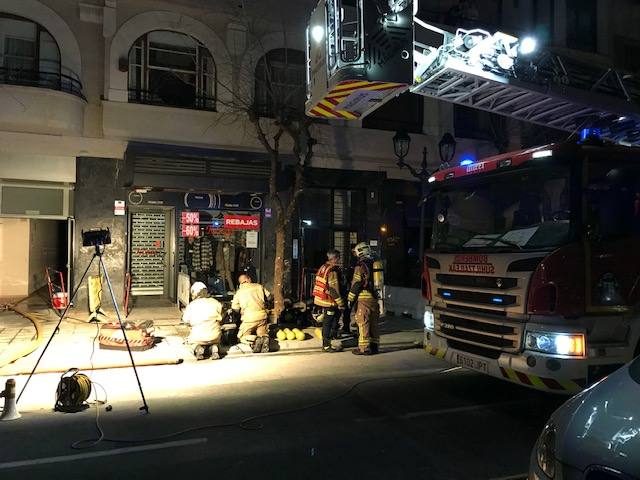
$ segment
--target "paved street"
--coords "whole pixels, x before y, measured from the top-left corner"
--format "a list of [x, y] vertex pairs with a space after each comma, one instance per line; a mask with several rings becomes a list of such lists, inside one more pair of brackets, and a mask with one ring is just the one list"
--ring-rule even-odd
[[[1, 424], [0, 477], [4, 479], [53, 478], [358, 478], [494, 479], [525, 473], [531, 446], [548, 416], [564, 400], [449, 366], [417, 349], [390, 351], [375, 357], [356, 357], [347, 352], [330, 355], [315, 354], [241, 358], [159, 367], [141, 367], [139, 371], [151, 412], [148, 416], [136, 410], [141, 404], [131, 369], [95, 371], [92, 379], [105, 387], [114, 410], [99, 409], [99, 421], [107, 438], [150, 439], [145, 445], [104, 441], [89, 450], [71, 450], [72, 442], [95, 437], [96, 407], [77, 414], [54, 413], [50, 411], [58, 375], [39, 375], [33, 379], [19, 405], [24, 418]], [[203, 429], [174, 437], [169, 433], [198, 426]], [[241, 424], [242, 420], [252, 416], [285, 411]], [[233, 424], [225, 427], [206, 428], [218, 424]], [[17, 378], [19, 388], [24, 384], [24, 377]]]

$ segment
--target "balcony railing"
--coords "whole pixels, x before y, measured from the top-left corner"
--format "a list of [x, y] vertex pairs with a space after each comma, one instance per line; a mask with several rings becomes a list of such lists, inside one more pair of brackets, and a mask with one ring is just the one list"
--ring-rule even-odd
[[156, 92], [134, 89], [130, 89], [128, 98], [130, 103], [138, 103], [152, 105], [201, 110], [216, 111], [216, 98], [200, 95], [160, 95]]
[[81, 82], [75, 78], [70, 76], [55, 72], [36, 71], [17, 69], [11, 69], [0, 67], [0, 84], [27, 86], [49, 89], [65, 92], [76, 96], [85, 99]]

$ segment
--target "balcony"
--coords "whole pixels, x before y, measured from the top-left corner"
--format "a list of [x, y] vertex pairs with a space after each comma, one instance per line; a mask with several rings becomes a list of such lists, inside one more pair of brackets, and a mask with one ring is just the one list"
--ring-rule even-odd
[[76, 96], [85, 99], [80, 81], [68, 75], [54, 72], [36, 71], [28, 71], [20, 69], [9, 69], [0, 67], [0, 84], [25, 86], [43, 88], [65, 92]]
[[60, 135], [82, 135], [84, 122], [84, 110], [86, 102], [80, 81], [69, 75], [51, 72], [0, 68], [0, 92], [5, 94], [0, 95], [0, 130], [8, 131]]
[[128, 99], [130, 103], [137, 103], [149, 105], [174, 107], [175, 108], [184, 108], [198, 110], [216, 111], [216, 98], [201, 95], [196, 95], [191, 92], [188, 94], [183, 94], [178, 89], [171, 92], [165, 92], [162, 94], [145, 90], [129, 89]]

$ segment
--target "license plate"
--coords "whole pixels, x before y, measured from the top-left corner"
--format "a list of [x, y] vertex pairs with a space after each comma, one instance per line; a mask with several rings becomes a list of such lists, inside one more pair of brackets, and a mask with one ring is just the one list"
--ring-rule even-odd
[[456, 364], [461, 366], [467, 368], [479, 371], [484, 373], [488, 373], [488, 363], [484, 361], [456, 353], [453, 355], [453, 359]]

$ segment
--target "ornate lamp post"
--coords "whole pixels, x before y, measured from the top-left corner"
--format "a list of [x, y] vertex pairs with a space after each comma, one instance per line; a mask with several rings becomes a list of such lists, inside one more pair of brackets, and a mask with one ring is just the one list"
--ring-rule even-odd
[[[398, 130], [393, 138], [394, 151], [398, 159], [397, 166], [402, 169], [406, 167], [412, 175], [419, 180], [421, 185], [420, 216], [419, 251], [419, 259], [422, 263], [424, 252], [425, 208], [429, 182], [428, 181], [433, 172], [427, 171], [427, 148], [423, 147], [423, 154], [419, 172], [410, 165], [404, 162], [404, 157], [408, 154], [411, 140], [408, 134], [403, 130]], [[456, 142], [453, 136], [449, 133], [445, 133], [439, 143], [440, 166], [436, 170], [448, 168], [455, 154]]]

